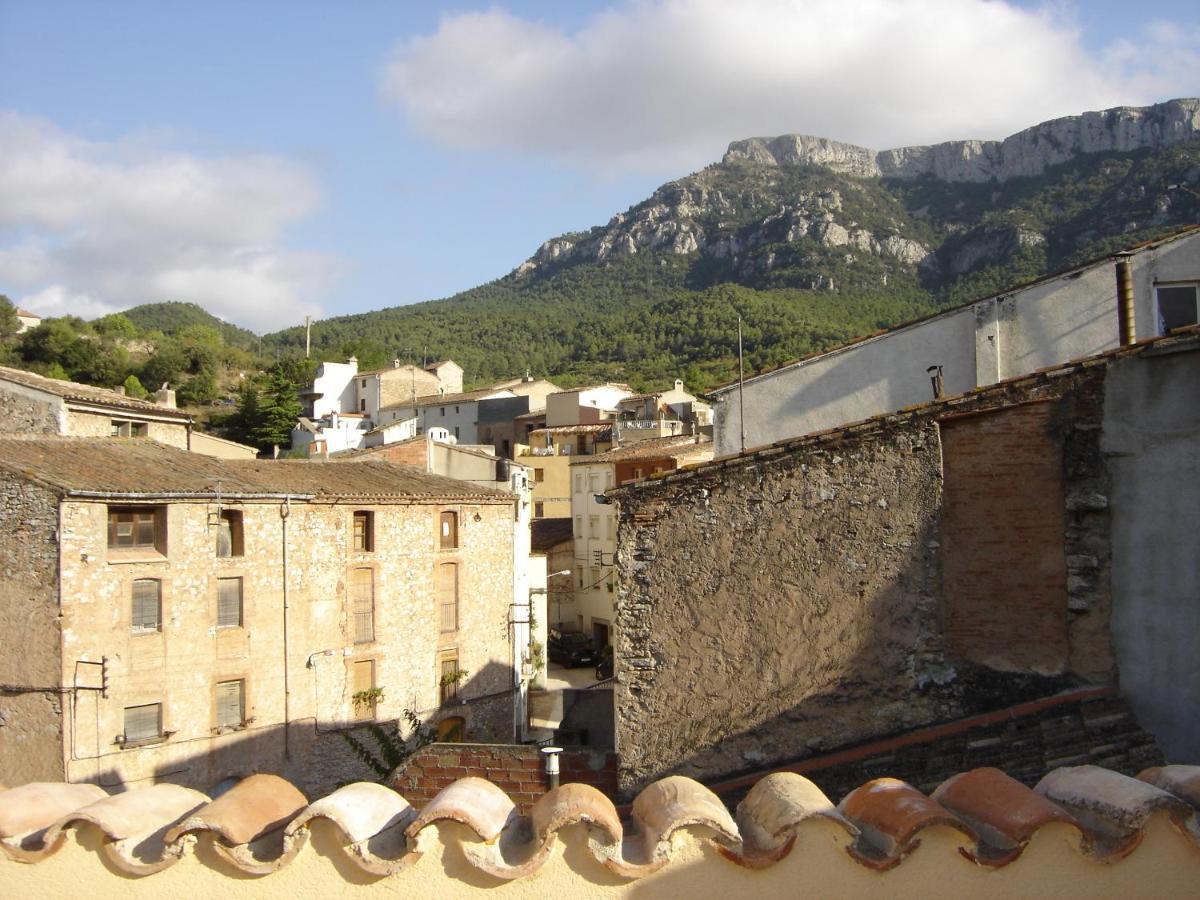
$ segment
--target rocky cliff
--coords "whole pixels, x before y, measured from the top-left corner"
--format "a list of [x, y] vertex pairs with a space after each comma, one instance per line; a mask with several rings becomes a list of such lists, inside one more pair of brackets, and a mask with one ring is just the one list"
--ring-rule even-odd
[[1102, 152], [1127, 152], [1165, 147], [1200, 136], [1200, 99], [1175, 99], [1146, 107], [1120, 107], [1047, 121], [998, 141], [965, 140], [879, 151], [822, 138], [796, 134], [770, 138], [758, 137], [732, 142], [722, 162], [729, 164], [744, 163], [777, 166], [818, 165], [839, 173], [863, 177], [914, 178], [925, 174], [949, 182], [982, 182], [1040, 175], [1052, 166], [1067, 162], [1083, 154]]

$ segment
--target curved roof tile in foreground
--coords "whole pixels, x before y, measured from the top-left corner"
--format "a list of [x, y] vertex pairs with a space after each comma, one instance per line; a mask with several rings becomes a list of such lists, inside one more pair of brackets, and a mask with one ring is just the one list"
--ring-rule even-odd
[[[767, 868], [793, 853], [798, 832], [810, 827], [834, 827], [845, 838], [841, 844], [852, 860], [877, 871], [901, 866], [929, 829], [950, 830], [961, 854], [979, 865], [1003, 867], [1019, 857], [1030, 840], [1044, 828], [1067, 829], [1077, 835], [1070, 843], [1081, 855], [1116, 864], [1137, 848], [1151, 819], [1162, 814], [1200, 855], [1200, 766], [1165, 766], [1144, 772], [1137, 779], [1092, 766], [1056, 769], [1043, 778], [1034, 791], [987, 767], [953, 776], [929, 797], [898, 779], [876, 779], [850, 792], [837, 807], [807, 778], [790, 772], [765, 776], [740, 805], [736, 822], [714, 794], [698, 782], [677, 775], [649, 784], [634, 801], [630, 821], [622, 823], [611, 800], [586, 784], [565, 784], [541, 797], [529, 816], [521, 816], [505, 791], [481, 778], [465, 778], [446, 788], [418, 814], [400, 794], [377, 784], [353, 783], [311, 804], [286, 780], [272, 775], [251, 775], [211, 803], [203, 793], [165, 784], [108, 796], [94, 785], [30, 784], [0, 793], [0, 850], [12, 860], [41, 865], [62, 846], [67, 829], [94, 828], [100, 832], [100, 849], [119, 870], [130, 875], [151, 875], [193, 851], [206, 863], [201, 840], [246, 875], [263, 875], [285, 867], [305, 843], [314, 819], [329, 820], [340, 834], [345, 860], [374, 877], [396, 874], [421, 857], [420, 845], [427, 828], [439, 829], [439, 836], [460, 843], [469, 865], [504, 881], [524, 878], [540, 871], [557, 842], [559, 831], [583, 823], [587, 827], [587, 851], [608, 870], [627, 879], [639, 879], [672, 864], [673, 834], [682, 828], [696, 829], [733, 863], [753, 868]], [[458, 822], [476, 834], [476, 840], [461, 840], [460, 831], [441, 835], [440, 822]]]

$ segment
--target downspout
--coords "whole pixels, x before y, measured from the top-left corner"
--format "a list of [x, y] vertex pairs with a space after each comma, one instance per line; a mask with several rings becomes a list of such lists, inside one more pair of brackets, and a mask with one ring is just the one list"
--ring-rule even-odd
[[290, 694], [288, 640], [288, 560], [287, 521], [290, 514], [290, 494], [280, 506], [282, 554], [282, 595], [283, 661], [284, 713], [284, 742], [285, 760], [290, 761]]
[[1120, 346], [1128, 346], [1136, 342], [1135, 307], [1133, 280], [1128, 257], [1119, 260], [1115, 267], [1117, 287], [1117, 304], [1119, 339]]

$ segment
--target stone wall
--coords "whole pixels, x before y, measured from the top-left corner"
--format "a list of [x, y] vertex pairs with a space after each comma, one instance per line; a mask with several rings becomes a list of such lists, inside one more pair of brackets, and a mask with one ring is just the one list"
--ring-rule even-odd
[[[1114, 678], [1108, 639], [1107, 555], [1075, 562], [1090, 573], [1091, 589], [1078, 585], [1070, 606], [1060, 580], [1059, 613], [1066, 620], [1068, 665], [1065, 674], [1049, 677], [1045, 669], [1014, 658], [1003, 673], [955, 654], [945, 639], [943, 499], [941, 417], [1048, 400], [1057, 441], [1043, 445], [1064, 475], [1058, 498], [1069, 524], [1058, 553], [1082, 558], [1079, 548], [1107, 543], [1107, 510], [1096, 488], [1105, 478], [1096, 443], [1104, 375], [1102, 368], [1028, 379], [794, 442], [614, 492], [619, 511], [618, 549], [617, 740], [625, 792], [669, 772], [712, 778], [939, 721], [948, 721], [1087, 681], [1106, 683]], [[995, 565], [1022, 566], [1026, 536], [1017, 533], [1001, 540]], [[1023, 612], [1016, 603], [995, 613], [1018, 629]], [[1003, 497], [1006, 485], [997, 474], [996, 497]]]
[[56, 398], [52, 400], [40, 391], [35, 391], [16, 385], [5, 383], [0, 385], [0, 406], [3, 410], [3, 414], [0, 418], [0, 434], [56, 434], [60, 432], [59, 416], [62, 411], [62, 402]]
[[148, 422], [135, 412], [114, 409], [112, 412], [99, 414], [74, 410], [68, 411], [68, 428], [65, 434], [78, 437], [111, 437], [113, 421], [124, 421], [147, 424], [147, 437], [167, 445], [188, 450], [188, 429], [185, 422]]
[[[444, 788], [463, 777], [485, 778], [503, 789], [518, 806], [520, 812], [525, 815], [550, 786], [545, 770], [545, 761], [538, 747], [523, 745], [435, 744], [424, 748], [393, 773], [387, 783], [417, 807], [424, 806]], [[615, 796], [617, 784], [617, 759], [615, 754], [603, 751], [565, 750], [560, 755], [560, 783], [581, 782], [597, 788], [610, 797]]]
[[[258, 771], [285, 773], [306, 791], [324, 790], [353, 778], [373, 777], [339, 732], [366, 715], [352, 703], [356, 663], [374, 662], [374, 685], [383, 690], [374, 718], [390, 722], [410, 709], [431, 723], [450, 716], [464, 718], [468, 736], [494, 740], [513, 739], [512, 673], [508, 615], [512, 594], [512, 504], [406, 504], [226, 503], [224, 509], [242, 512], [245, 555], [215, 557], [216, 503], [174, 503], [166, 507], [166, 553], [112, 553], [106, 548], [106, 504], [72, 501], [63, 506], [63, 677], [69, 677], [78, 660], [109, 659], [109, 696], [80, 696], [71, 722], [69, 779], [114, 784], [166, 780], [207, 789], [224, 777]], [[121, 749], [125, 707], [161, 702], [166, 740], [155, 745]], [[152, 578], [161, 583], [162, 625], [159, 631], [132, 633], [130, 622], [132, 582]], [[374, 641], [357, 642], [348, 588], [354, 569], [370, 569], [374, 595]], [[215, 714], [215, 684], [229, 679], [245, 681], [246, 727], [218, 735]], [[449, 561], [459, 564], [458, 630], [441, 632], [435, 588], [436, 567]], [[243, 627], [216, 627], [219, 578], [242, 578]], [[441, 703], [440, 659], [452, 651], [468, 674], [459, 685], [457, 703]], [[438, 515], [445, 508], [459, 513], [459, 548], [437, 550]], [[373, 514], [373, 550], [352, 550], [352, 515], [357, 509]]]
[[0, 578], [0, 784], [12, 785], [38, 780], [59, 780], [63, 779], [62, 704], [70, 698], [59, 691], [63, 683], [60, 651], [57, 528], [57, 499], [51, 492], [28, 482], [0, 478]]

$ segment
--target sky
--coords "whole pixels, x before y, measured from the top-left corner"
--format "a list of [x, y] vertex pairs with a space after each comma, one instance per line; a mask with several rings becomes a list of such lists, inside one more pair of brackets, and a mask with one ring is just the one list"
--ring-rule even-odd
[[0, 0], [0, 293], [42, 316], [71, 314], [91, 318], [146, 302], [183, 299], [261, 334], [316, 319], [445, 297], [507, 274], [552, 236], [597, 225], [648, 196], [658, 185], [719, 160], [730, 140], [797, 131], [882, 148], [966, 138], [997, 139], [1052, 117], [1200, 94], [1200, 7], [1193, 2], [1089, 0], [582, 0], [436, 3], [411, 0], [152, 0]]

